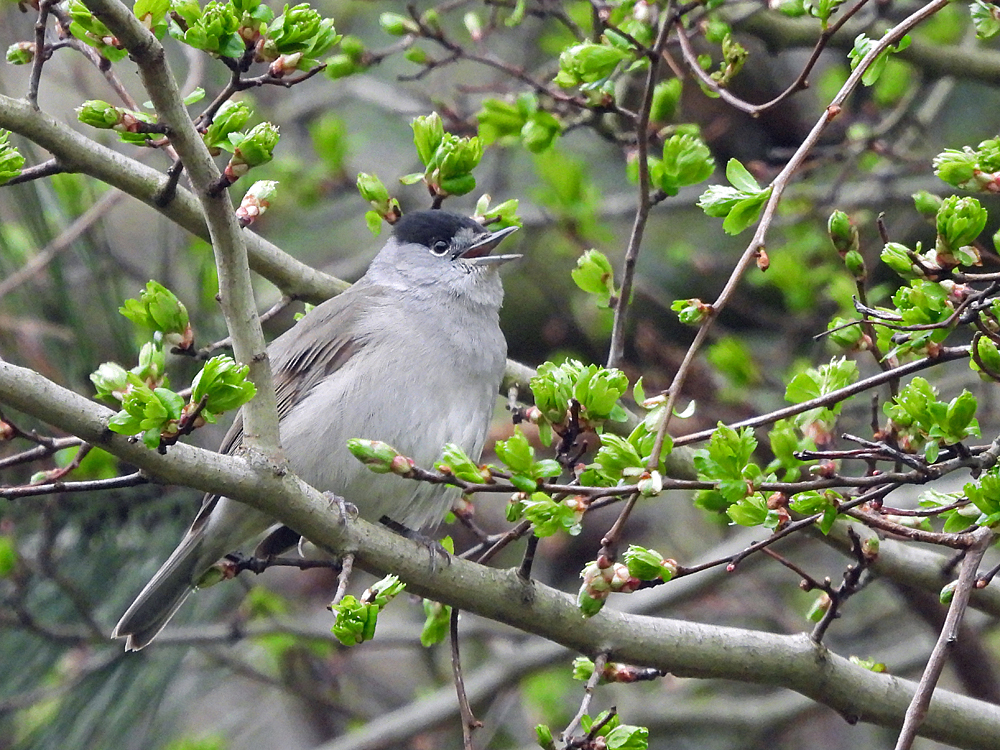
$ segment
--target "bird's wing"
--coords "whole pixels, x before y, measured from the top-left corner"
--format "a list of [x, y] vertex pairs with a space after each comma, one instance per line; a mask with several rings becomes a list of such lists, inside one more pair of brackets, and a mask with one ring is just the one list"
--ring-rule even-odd
[[[274, 340], [268, 348], [275, 388], [277, 412], [279, 420], [288, 415], [296, 403], [316, 385], [338, 369], [359, 349], [363, 342], [357, 331], [357, 321], [363, 311], [355, 285], [343, 293], [317, 306], [295, 326]], [[222, 442], [219, 453], [232, 454], [241, 447], [243, 435], [242, 414], [240, 411]], [[189, 530], [193, 533], [204, 524], [218, 501], [218, 495], [206, 495], [201, 508]], [[366, 305], [377, 301], [389, 292], [378, 285], [365, 284]]]

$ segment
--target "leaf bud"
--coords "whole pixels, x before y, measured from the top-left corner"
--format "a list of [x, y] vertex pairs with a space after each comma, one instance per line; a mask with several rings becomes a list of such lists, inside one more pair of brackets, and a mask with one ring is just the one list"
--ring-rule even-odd
[[353, 438], [347, 441], [347, 446], [352, 455], [364, 464], [375, 473], [386, 473], [395, 472], [396, 458], [405, 458], [390, 445], [381, 441]]
[[6, 54], [6, 59], [8, 63], [15, 65], [30, 64], [34, 59], [36, 46], [34, 42], [23, 41], [9, 45]]
[[413, 19], [396, 13], [384, 12], [379, 16], [379, 24], [385, 33], [395, 36], [402, 36], [419, 33], [419, 27]]

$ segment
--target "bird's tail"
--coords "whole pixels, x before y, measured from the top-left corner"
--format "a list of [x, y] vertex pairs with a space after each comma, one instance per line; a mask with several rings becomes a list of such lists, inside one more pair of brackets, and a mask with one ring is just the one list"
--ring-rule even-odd
[[201, 551], [202, 534], [189, 532], [186, 536], [141, 592], [119, 621], [112, 633], [112, 638], [126, 637], [125, 651], [136, 651], [148, 645], [163, 628], [195, 587], [194, 581], [203, 571], [198, 569], [203, 558]]

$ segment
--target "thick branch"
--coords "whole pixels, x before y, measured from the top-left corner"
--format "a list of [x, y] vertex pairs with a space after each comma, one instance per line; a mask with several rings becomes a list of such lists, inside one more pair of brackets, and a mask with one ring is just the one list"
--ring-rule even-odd
[[[899, 59], [910, 63], [931, 77], [950, 76], [965, 80], [972, 80], [991, 85], [1000, 84], [1000, 52], [978, 45], [965, 49], [955, 45], [945, 45], [924, 40], [915, 37], [907, 48], [893, 55], [894, 59]], [[773, 11], [763, 11], [730, 21], [735, 29], [758, 37], [772, 50], [814, 46], [821, 32], [820, 22], [815, 19], [794, 19]], [[829, 40], [827, 47], [848, 51], [853, 48], [855, 36], [863, 32], [878, 40], [890, 26], [883, 22], [872, 25], [861, 21], [851, 21]]]
[[[25, 101], [0, 95], [0, 127], [10, 130], [35, 143], [50, 152], [65, 171], [86, 174], [114, 187], [145, 203], [193, 234], [207, 241], [211, 239], [201, 208], [191, 192], [179, 187], [175, 199], [165, 206], [158, 205], [157, 199], [169, 179], [163, 173], [104, 146], [77, 132], [44, 112], [35, 112]], [[316, 270], [285, 253], [268, 241], [251, 232], [244, 232], [251, 268], [273, 283], [288, 296], [318, 304], [346, 289], [347, 283]]]

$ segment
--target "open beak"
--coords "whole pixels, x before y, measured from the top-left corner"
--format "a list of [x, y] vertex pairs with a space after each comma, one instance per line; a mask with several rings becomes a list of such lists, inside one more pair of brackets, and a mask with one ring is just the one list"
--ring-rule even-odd
[[517, 230], [518, 226], [510, 226], [502, 229], [484, 234], [465, 250], [460, 256], [463, 260], [477, 264], [500, 264], [521, 258], [521, 254], [499, 255], [491, 255], [492, 250], [497, 247], [503, 239]]

